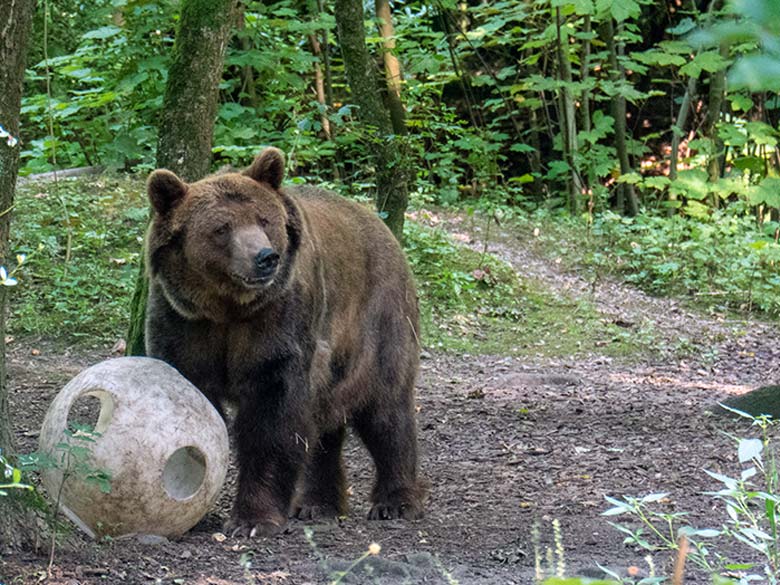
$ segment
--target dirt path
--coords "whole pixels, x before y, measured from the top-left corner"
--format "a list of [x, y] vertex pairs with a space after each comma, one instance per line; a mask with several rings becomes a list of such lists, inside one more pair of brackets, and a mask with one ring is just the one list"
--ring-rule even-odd
[[[662, 347], [671, 349], [681, 337], [692, 339], [697, 350], [681, 360], [665, 349], [637, 363], [624, 364], [600, 355], [596, 347], [585, 357], [553, 360], [434, 354], [423, 361], [419, 389], [419, 422], [423, 472], [430, 482], [429, 514], [419, 522], [371, 522], [364, 520], [372, 473], [368, 458], [355, 439], [350, 439], [347, 460], [350, 473], [352, 515], [338, 524], [314, 525], [294, 522], [277, 538], [252, 541], [215, 536], [230, 506], [230, 485], [214, 511], [180, 541], [152, 544], [124, 541], [95, 544], [80, 540], [74, 551], [58, 551], [51, 583], [187, 583], [219, 585], [254, 583], [304, 584], [324, 582], [359, 558], [373, 541], [382, 545], [381, 554], [357, 565], [344, 579], [344, 583], [533, 583], [537, 561], [547, 568], [546, 549], [554, 544], [553, 520], [560, 523], [567, 574], [592, 573], [598, 564], [620, 569], [635, 566], [646, 572], [644, 553], [623, 546], [623, 537], [602, 518], [604, 497], [669, 492], [664, 511], [691, 511], [690, 523], [701, 527], [720, 524], [725, 514], [699, 493], [716, 487], [702, 469], [732, 474], [737, 470], [733, 446], [722, 430], [742, 432], [743, 425], [705, 414], [705, 407], [733, 393], [778, 380], [778, 325], [701, 317], [672, 301], [652, 298], [617, 283], [601, 282], [595, 287], [577, 275], [565, 273], [534, 251], [533, 233], [502, 233], [489, 249], [513, 264], [522, 276], [536, 278], [554, 291], [575, 297], [587, 295], [602, 313], [638, 327], [652, 327]], [[35, 344], [16, 343], [10, 355], [13, 409], [28, 414], [15, 421], [24, 449], [35, 447], [37, 431], [48, 403], [66, 381], [85, 366], [108, 357], [108, 352], [55, 353]], [[46, 566], [42, 555], [16, 555], [0, 560], [0, 583], [36, 583]], [[666, 571], [670, 558], [658, 553], [654, 564]], [[461, 237], [480, 248], [479, 231]], [[463, 233], [463, 225], [450, 221], [448, 229]], [[692, 575], [686, 583], [707, 582], [702, 576]]]

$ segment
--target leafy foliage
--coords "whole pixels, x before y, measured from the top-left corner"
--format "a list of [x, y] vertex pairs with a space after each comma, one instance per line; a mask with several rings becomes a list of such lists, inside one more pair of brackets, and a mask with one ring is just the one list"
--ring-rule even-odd
[[2, 475], [0, 475], [0, 496], [6, 496], [11, 489], [32, 489], [30, 486], [22, 482], [22, 474], [21, 470], [12, 465], [6, 458], [0, 449], [0, 470], [2, 470]]
[[543, 212], [537, 213], [530, 223], [540, 227], [540, 240], [548, 254], [567, 258], [568, 262], [582, 266], [596, 279], [615, 274], [655, 295], [678, 295], [708, 306], [748, 311], [757, 309], [773, 315], [780, 315], [780, 279], [777, 268], [780, 257], [780, 246], [776, 239], [777, 223], [768, 221], [758, 228], [754, 217], [745, 213], [743, 207], [736, 205], [703, 218], [679, 216], [669, 218], [658, 216], [623, 217], [610, 212], [597, 216], [591, 225], [581, 219], [564, 218]]
[[94, 342], [114, 340], [120, 337], [126, 326], [126, 311], [136, 275], [144, 227], [148, 214], [143, 187], [139, 183], [113, 178], [103, 178], [96, 180], [61, 180], [57, 183], [30, 184], [21, 186], [17, 194], [15, 227], [10, 248], [27, 256], [18, 277], [22, 286], [17, 286], [11, 299], [12, 315], [9, 321], [9, 332], [56, 336], [66, 340], [80, 338]]

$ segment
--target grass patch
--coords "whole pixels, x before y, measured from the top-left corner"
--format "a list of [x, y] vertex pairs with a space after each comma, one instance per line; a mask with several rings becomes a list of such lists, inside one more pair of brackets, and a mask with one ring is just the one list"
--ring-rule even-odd
[[444, 232], [408, 222], [406, 232], [407, 253], [417, 280], [421, 303], [421, 325], [424, 346], [459, 352], [478, 354], [562, 356], [582, 355], [592, 352], [615, 356], [633, 355], [647, 347], [652, 339], [648, 333], [629, 332], [606, 320], [589, 303], [558, 295], [534, 281], [521, 281], [511, 266], [490, 255], [483, 255], [468, 248], [456, 245]]
[[692, 305], [720, 312], [761, 313], [776, 318], [780, 315], [780, 244], [775, 240], [780, 224], [768, 221], [758, 227], [754, 216], [734, 205], [703, 218], [683, 216], [666, 217], [647, 214], [631, 218], [607, 212], [597, 215], [590, 227], [584, 218], [540, 211], [526, 218], [517, 218], [520, 230], [539, 233], [535, 240], [541, 253], [550, 258], [560, 258], [569, 269], [575, 269], [595, 283], [606, 277], [616, 277], [656, 296], [672, 296], [687, 300]]
[[26, 259], [18, 274], [19, 284], [10, 291], [11, 311], [8, 324], [10, 334], [44, 336], [56, 341], [80, 340], [87, 344], [105, 343], [126, 335], [128, 310], [141, 251], [141, 239], [149, 210], [143, 183], [137, 179], [105, 176], [99, 178], [61, 180], [57, 183], [51, 182], [22, 184], [18, 190], [12, 223], [10, 249], [13, 254], [25, 254]]

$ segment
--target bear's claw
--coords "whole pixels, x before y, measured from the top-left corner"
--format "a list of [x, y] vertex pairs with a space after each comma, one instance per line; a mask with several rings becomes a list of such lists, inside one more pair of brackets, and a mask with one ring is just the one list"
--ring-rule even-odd
[[268, 537], [273, 536], [281, 532], [284, 527], [284, 523], [279, 523], [269, 520], [253, 522], [235, 518], [232, 518], [225, 523], [224, 532], [231, 537], [247, 537], [251, 538], [260, 537]]

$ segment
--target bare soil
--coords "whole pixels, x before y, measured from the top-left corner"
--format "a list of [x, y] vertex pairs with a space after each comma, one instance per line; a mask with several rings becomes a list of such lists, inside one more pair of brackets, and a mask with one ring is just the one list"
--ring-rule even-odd
[[[669, 512], [690, 512], [687, 522], [698, 527], [717, 527], [727, 518], [722, 507], [701, 492], [718, 488], [703, 470], [738, 474], [734, 442], [723, 432], [749, 434], [746, 423], [708, 414], [707, 409], [729, 395], [779, 381], [778, 324], [701, 314], [673, 300], [652, 298], [617, 282], [588, 282], [535, 252], [533, 234], [515, 230], [494, 234], [490, 250], [512, 264], [523, 278], [537, 278], [558, 295], [589, 298], [609, 323], [618, 320], [634, 330], [653, 331], [660, 351], [619, 362], [602, 355], [598, 346], [578, 356], [560, 358], [459, 355], [425, 352], [418, 389], [419, 429], [423, 472], [431, 486], [426, 518], [415, 522], [366, 520], [372, 473], [369, 457], [354, 437], [348, 447], [352, 514], [339, 522], [318, 524], [294, 521], [275, 538], [250, 540], [223, 536], [219, 530], [230, 508], [235, 469], [216, 508], [181, 540], [154, 542], [131, 539], [94, 543], [76, 533], [55, 549], [53, 565], [47, 575], [48, 544], [36, 552], [1, 551], [0, 583], [108, 584], [182, 583], [204, 585], [326, 583], [345, 570], [344, 583], [534, 583], [537, 565], [550, 574], [547, 549], [554, 546], [553, 520], [559, 522], [567, 574], [598, 575], [598, 563], [623, 573], [648, 574], [645, 552], [629, 548], [601, 514], [608, 506], [603, 497], [669, 492], [660, 509]], [[56, 350], [49, 341], [12, 342], [10, 354], [12, 405], [16, 433], [23, 450], [34, 450], [44, 413], [57, 391], [83, 368], [110, 356], [110, 350]], [[479, 230], [469, 234], [456, 217], [445, 223], [461, 239], [481, 249]], [[655, 554], [656, 571], [670, 573], [670, 554]], [[744, 562], [750, 554], [725, 542], [723, 550]], [[671, 351], [682, 338], [691, 340], [692, 351], [684, 355]], [[381, 553], [358, 562], [372, 542], [381, 545]], [[685, 583], [705, 583], [707, 578], [690, 568]]]

